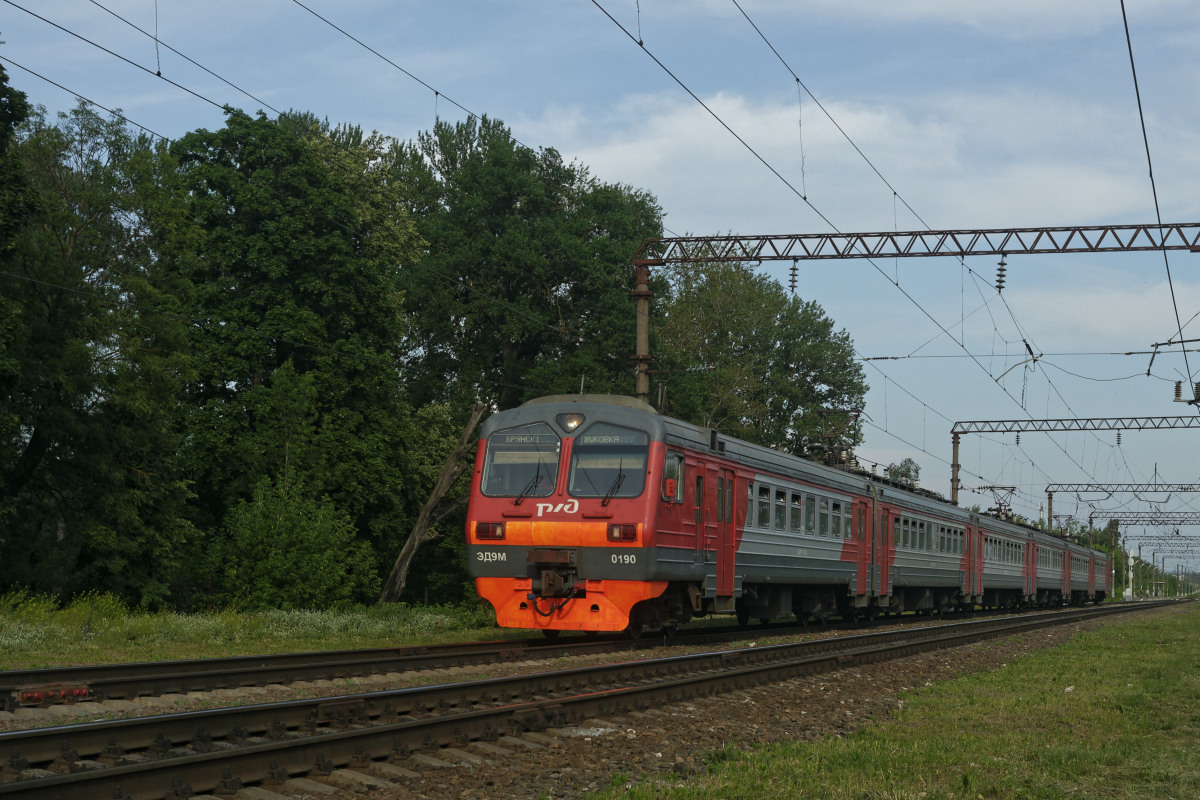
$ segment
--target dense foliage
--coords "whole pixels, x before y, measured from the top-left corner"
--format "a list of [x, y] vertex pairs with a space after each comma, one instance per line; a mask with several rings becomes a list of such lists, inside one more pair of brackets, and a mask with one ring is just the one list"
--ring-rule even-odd
[[788, 294], [778, 283], [738, 263], [699, 263], [674, 267], [657, 326], [659, 347], [658, 391], [671, 414], [765, 445], [821, 458], [831, 443], [852, 447], [862, 441], [861, 425], [853, 412], [863, 409], [867, 385], [847, 332], [834, 330], [834, 324], [817, 304]]
[[[441, 124], [407, 143], [293, 112], [274, 119], [229, 109], [220, 130], [197, 130], [169, 144], [136, 134], [118, 118], [105, 119], [84, 104], [53, 119], [12, 88], [0, 69], [0, 590], [21, 586], [67, 598], [89, 591], [111, 592], [135, 607], [328, 608], [373, 601], [477, 399], [498, 410], [549, 392], [629, 392], [634, 334], [628, 258], [644, 238], [661, 235], [662, 210], [646, 191], [602, 182], [552, 149], [525, 148], [495, 119]], [[862, 375], [845, 364], [853, 349], [814, 303], [802, 302], [744, 268], [697, 268], [674, 282], [656, 277], [659, 367], [675, 414], [768, 444], [810, 449], [819, 432], [817, 411], [862, 403]], [[415, 563], [405, 596], [413, 601], [456, 602], [472, 595], [463, 564], [462, 511], [446, 515]]]
[[413, 328], [413, 351], [405, 366], [415, 391], [428, 398], [467, 402], [478, 396], [503, 410], [526, 400], [547, 393], [628, 391], [629, 355], [634, 350], [634, 320], [628, 300], [628, 258], [644, 238], [661, 236], [661, 209], [648, 193], [597, 181], [579, 164], [565, 164], [554, 149], [535, 151], [517, 144], [502, 123], [486, 118], [454, 124], [439, 122], [433, 130], [400, 147], [390, 169], [400, 185], [406, 187], [410, 212], [425, 243], [425, 258], [404, 276]]

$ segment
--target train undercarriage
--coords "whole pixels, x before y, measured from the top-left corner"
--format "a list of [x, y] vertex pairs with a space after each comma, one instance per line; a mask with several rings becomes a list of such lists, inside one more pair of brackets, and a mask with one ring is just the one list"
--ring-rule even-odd
[[1027, 595], [1017, 589], [987, 589], [980, 595], [970, 596], [953, 587], [895, 587], [890, 594], [882, 597], [857, 596], [849, 592], [844, 584], [813, 585], [805, 584], [745, 584], [737, 599], [705, 596], [698, 584], [671, 583], [661, 596], [640, 602], [631, 609], [629, 632], [639, 634], [644, 631], [671, 630], [697, 617], [733, 612], [739, 624], [745, 626], [755, 619], [763, 623], [794, 618], [802, 624], [823, 624], [832, 620], [861, 621], [910, 612], [919, 615], [940, 615], [984, 609], [1010, 610], [1059, 607], [1065, 604], [1080, 605], [1091, 602], [1104, 602], [1104, 593], [1073, 592], [1065, 597], [1061, 591], [1040, 588], [1034, 595]]

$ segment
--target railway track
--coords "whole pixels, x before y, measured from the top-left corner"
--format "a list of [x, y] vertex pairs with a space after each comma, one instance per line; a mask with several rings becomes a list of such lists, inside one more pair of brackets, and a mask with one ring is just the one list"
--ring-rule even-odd
[[[836, 622], [817, 628], [777, 623], [747, 629], [723, 626], [697, 629], [670, 635], [651, 635], [632, 641], [622, 636], [543, 638], [482, 642], [260, 655], [157, 662], [123, 663], [0, 671], [0, 710], [11, 712], [23, 707], [43, 707], [55, 704], [97, 702], [303, 682], [327, 681], [377, 675], [570, 656], [627, 652], [664, 646], [700, 646], [764, 636], [806, 632], [862, 629], [853, 623]], [[919, 622], [929, 618], [908, 617], [904, 621]]]
[[[9, 670], [0, 672], [0, 710], [11, 712], [18, 708], [165, 695], [345, 678], [602, 653], [626, 652], [662, 646], [667, 640], [659, 636], [632, 641], [622, 637], [566, 638], [559, 640], [535, 639], [230, 657], [176, 661], [72, 666], [46, 669]], [[744, 629], [720, 628], [672, 637], [669, 642], [676, 645], [703, 645], [750, 636]], [[788, 633], [792, 626], [772, 626], [757, 632]]]
[[244, 785], [285, 787], [311, 779], [353, 781], [358, 774], [378, 782], [413, 774], [432, 761], [470, 760], [465, 749], [528, 744], [516, 735], [765, 683], [879, 661], [1151, 606], [1140, 604], [1130, 607], [1113, 606], [883, 632], [574, 669], [466, 683], [111, 721], [0, 734], [0, 753], [9, 754], [3, 768], [0, 798], [158, 798], [187, 795], [187, 791], [234, 794]]

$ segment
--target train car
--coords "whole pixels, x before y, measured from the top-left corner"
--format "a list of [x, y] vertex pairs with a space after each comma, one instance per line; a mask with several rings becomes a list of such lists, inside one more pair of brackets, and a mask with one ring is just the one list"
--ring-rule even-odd
[[870, 475], [834, 469], [661, 415], [642, 401], [608, 394], [542, 397], [486, 420], [478, 447], [466, 532], [469, 567], [480, 596], [493, 605], [500, 626], [542, 630], [550, 636], [562, 630], [639, 632], [645, 629], [671, 629], [695, 616], [731, 612], [742, 622], [795, 617], [805, 621], [988, 606], [1013, 607], [1103, 600], [1109, 575], [1104, 555], [1011, 522], [965, 511], [937, 496]]

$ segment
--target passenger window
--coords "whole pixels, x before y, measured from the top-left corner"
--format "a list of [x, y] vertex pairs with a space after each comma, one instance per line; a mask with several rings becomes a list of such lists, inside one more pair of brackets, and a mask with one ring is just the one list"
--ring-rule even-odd
[[759, 487], [758, 494], [758, 516], [757, 525], [761, 528], [769, 528], [771, 516], [770, 503], [770, 488], [764, 485]]
[[816, 502], [813, 495], [807, 495], [805, 502], [805, 532], [811, 535], [815, 535], [816, 529]]
[[832, 525], [831, 534], [833, 538], [841, 539], [843, 537], [842, 530], [842, 504], [837, 502], [831, 503], [831, 523]]
[[830, 528], [829, 511], [829, 501], [825, 497], [818, 500], [819, 505], [818, 510], [819, 516], [818, 535], [823, 537], [829, 535]]
[[909, 526], [907, 518], [902, 521], [898, 516], [895, 520], [895, 525], [901, 528], [902, 544], [903, 548], [910, 548], [911, 546]]
[[803, 511], [802, 504], [802, 495], [794, 492], [791, 496], [791, 500], [789, 524], [789, 529], [794, 532], [800, 532], [802, 529], [802, 515]]
[[774, 527], [778, 530], [784, 530], [786, 525], [787, 507], [787, 492], [782, 490], [777, 490], [775, 494], [775, 512]]

